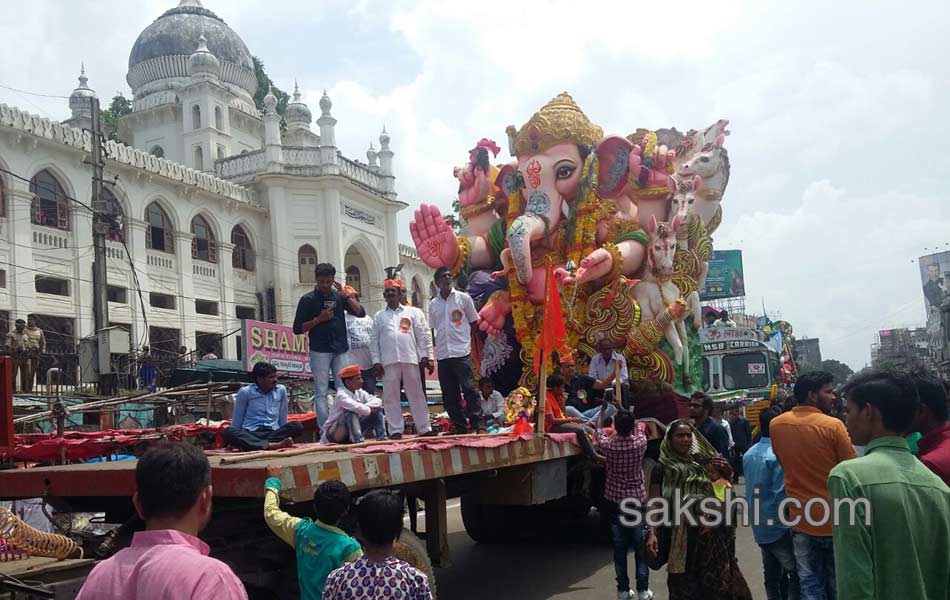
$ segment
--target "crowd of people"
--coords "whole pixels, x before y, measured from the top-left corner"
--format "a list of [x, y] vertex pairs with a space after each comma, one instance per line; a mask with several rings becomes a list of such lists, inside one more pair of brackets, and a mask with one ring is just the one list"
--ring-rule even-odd
[[[688, 419], [671, 418], [657, 446], [650, 447], [647, 423], [637, 421], [633, 411], [674, 392], [659, 385], [646, 394], [643, 382], [629, 382], [625, 358], [602, 340], [585, 376], [576, 372], [574, 355], [561, 356], [558, 371], [546, 378], [544, 432], [573, 434], [592, 466], [606, 470], [602, 512], [609, 524], [619, 600], [651, 600], [650, 571], [665, 568], [669, 599], [747, 600], [753, 597], [736, 557], [737, 508], [729, 502], [742, 475], [754, 540], [760, 547], [767, 600], [907, 598], [950, 599], [950, 438], [947, 385], [930, 375], [872, 371], [856, 375], [838, 392], [829, 373], [803, 373], [794, 385], [794, 402], [775, 402], [759, 414], [756, 434], [739, 409], [724, 416], [710, 397], [699, 391], [690, 398]], [[417, 435], [433, 436], [422, 382], [437, 362], [440, 386], [453, 433], [477, 433], [507, 420], [505, 401], [488, 380], [474, 382], [470, 336], [478, 317], [470, 296], [453, 288], [451, 272], [440, 268], [434, 277], [439, 290], [427, 314], [407, 303], [403, 282], [387, 278], [384, 289], [385, 308], [368, 318], [355, 290], [336, 283], [333, 265], [318, 264], [316, 289], [299, 302], [293, 330], [310, 336], [317, 420], [323, 443], [361, 443], [366, 437], [400, 439], [406, 431], [399, 398], [404, 389]], [[208, 548], [196, 537], [210, 514], [211, 492], [207, 459], [192, 447], [175, 445], [151, 449], [138, 463], [135, 508], [148, 525], [129, 548], [97, 566], [79, 598], [160, 597], [167, 593], [215, 588], [215, 597], [243, 598], [243, 589], [225, 566], [207, 557]], [[279, 508], [280, 470], [268, 467], [263, 517], [275, 534], [295, 549], [303, 598], [428, 598], [426, 576], [393, 556], [393, 545], [402, 529], [404, 497], [393, 491], [375, 491], [359, 499], [360, 543], [337, 527], [352, 503], [345, 484], [328, 481], [315, 490], [313, 520], [291, 516]], [[243, 450], [275, 449], [292, 445], [302, 426], [288, 419], [288, 398], [272, 364], [258, 363], [253, 372], [255, 382], [238, 392], [232, 423], [224, 435], [228, 443]], [[675, 509], [688, 499], [712, 500], [722, 519], [710, 522], [629, 520], [628, 503], [634, 500], [642, 518], [654, 501]], [[195, 556], [185, 567], [173, 567], [172, 551]], [[334, 403], [327, 402], [330, 368], [337, 382]], [[627, 559], [633, 552], [635, 565], [632, 589]], [[382, 399], [376, 396], [376, 381], [383, 381]]]

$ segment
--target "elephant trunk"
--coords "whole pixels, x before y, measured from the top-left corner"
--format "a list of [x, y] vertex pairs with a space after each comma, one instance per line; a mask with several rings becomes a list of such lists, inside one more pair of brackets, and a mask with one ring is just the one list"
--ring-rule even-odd
[[539, 239], [544, 235], [546, 227], [544, 220], [537, 216], [529, 214], [525, 214], [516, 218], [512, 223], [507, 232], [507, 241], [518, 279], [521, 284], [526, 285], [531, 280], [533, 273], [531, 249], [531, 240]]

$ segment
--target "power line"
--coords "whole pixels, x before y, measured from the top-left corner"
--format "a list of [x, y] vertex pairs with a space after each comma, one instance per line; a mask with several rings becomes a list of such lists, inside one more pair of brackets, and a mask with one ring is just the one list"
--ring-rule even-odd
[[0, 87], [19, 93], [34, 96], [47, 98], [64, 99], [68, 100], [71, 98], [68, 96], [58, 95], [33, 92], [16, 88], [8, 85], [0, 81]]

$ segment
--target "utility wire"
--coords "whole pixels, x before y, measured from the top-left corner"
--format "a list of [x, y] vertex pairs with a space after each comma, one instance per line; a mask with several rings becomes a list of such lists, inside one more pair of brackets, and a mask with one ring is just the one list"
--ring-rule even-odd
[[38, 93], [20, 89], [10, 86], [0, 81], [0, 87], [19, 93], [40, 97], [48, 98], [65, 99], [69, 100], [71, 98], [69, 96], [49, 94]]

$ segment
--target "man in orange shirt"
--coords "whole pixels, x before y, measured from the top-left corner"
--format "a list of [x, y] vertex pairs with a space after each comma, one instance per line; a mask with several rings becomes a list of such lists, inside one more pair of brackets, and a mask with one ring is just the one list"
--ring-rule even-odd
[[[857, 456], [843, 422], [827, 414], [835, 403], [832, 374], [825, 372], [810, 372], [799, 377], [794, 388], [794, 395], [798, 404], [792, 410], [773, 419], [770, 428], [773, 450], [783, 469], [787, 496], [799, 502], [788, 506], [789, 524], [794, 524], [793, 539], [801, 591], [801, 600], [832, 600], [836, 597], [831, 511], [828, 481], [830, 471], [839, 463]], [[812, 504], [807, 515], [803, 514], [805, 505], [812, 499], [824, 500], [824, 506]]]
[[546, 383], [547, 387], [545, 405], [545, 433], [575, 433], [579, 443], [588, 458], [601, 462], [605, 460], [601, 455], [597, 454], [588, 435], [593, 435], [594, 430], [582, 424], [582, 419], [567, 417], [564, 411], [565, 397], [565, 382], [562, 376], [558, 374], [553, 374], [547, 378]]

